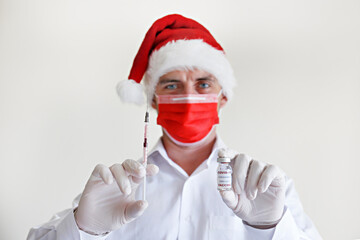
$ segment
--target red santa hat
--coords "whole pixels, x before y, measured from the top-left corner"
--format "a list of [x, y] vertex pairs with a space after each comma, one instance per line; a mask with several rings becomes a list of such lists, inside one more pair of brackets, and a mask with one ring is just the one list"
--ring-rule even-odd
[[174, 70], [195, 69], [200, 69], [208, 72], [215, 76], [222, 87], [222, 92], [229, 100], [232, 95], [232, 89], [235, 85], [235, 80], [231, 66], [225, 56], [224, 50], [205, 27], [193, 20], [177, 14], [172, 14], [159, 19], [153, 24], [147, 32], [133, 63], [128, 79], [118, 83], [117, 88], [118, 95], [125, 102], [141, 104], [144, 102], [144, 97], [143, 88], [140, 83], [144, 77], [145, 89], [145, 93], [149, 102], [151, 102], [158, 81], [161, 76]]

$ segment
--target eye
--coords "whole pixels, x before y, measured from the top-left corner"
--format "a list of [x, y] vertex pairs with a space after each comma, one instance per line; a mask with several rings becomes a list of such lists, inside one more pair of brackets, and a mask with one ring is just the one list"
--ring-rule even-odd
[[207, 83], [200, 83], [199, 86], [201, 88], [208, 88], [211, 86]]
[[168, 84], [170, 85], [166, 85], [165, 88], [165, 89], [169, 89], [172, 90], [177, 88], [177, 85], [175, 84]]

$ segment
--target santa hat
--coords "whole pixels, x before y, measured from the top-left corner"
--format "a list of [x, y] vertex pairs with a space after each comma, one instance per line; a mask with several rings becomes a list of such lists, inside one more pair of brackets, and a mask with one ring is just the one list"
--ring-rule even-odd
[[143, 88], [140, 83], [144, 77], [145, 87], [145, 92], [149, 102], [151, 102], [158, 81], [161, 76], [174, 70], [195, 69], [200, 69], [208, 72], [214, 76], [222, 87], [222, 92], [229, 100], [232, 95], [232, 89], [235, 84], [235, 80], [231, 66], [225, 56], [224, 50], [205, 27], [193, 20], [177, 14], [172, 14], [159, 19], [153, 24], [147, 32], [133, 63], [128, 79], [118, 83], [117, 88], [118, 95], [125, 102], [141, 104], [144, 102], [144, 97]]

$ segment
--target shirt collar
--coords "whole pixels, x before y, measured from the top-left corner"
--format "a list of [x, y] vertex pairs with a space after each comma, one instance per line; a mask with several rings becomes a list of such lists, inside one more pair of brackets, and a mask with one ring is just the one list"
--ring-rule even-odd
[[[160, 154], [162, 158], [163, 159], [170, 165], [175, 168], [184, 175], [188, 176], [187, 175], [186, 172], [170, 159], [166, 151], [161, 138], [159, 138], [159, 139], [153, 148], [149, 153], [149, 159], [150, 159], [157, 154]], [[210, 155], [209, 156], [199, 167], [206, 168], [210, 165], [212, 161], [216, 162], [217, 157], [217, 153], [220, 148], [226, 148], [226, 146], [220, 137], [217, 134], [216, 139], [216, 140], [214, 144]], [[200, 171], [196, 170], [195, 170], [194, 174]], [[201, 170], [203, 169], [198, 169]]]
[[210, 163], [212, 159], [217, 159], [217, 154], [218, 150], [222, 148], [226, 148], [226, 146], [222, 140], [217, 134], [216, 136], [216, 140], [214, 144], [210, 155], [206, 161], [207, 166], [209, 166]]

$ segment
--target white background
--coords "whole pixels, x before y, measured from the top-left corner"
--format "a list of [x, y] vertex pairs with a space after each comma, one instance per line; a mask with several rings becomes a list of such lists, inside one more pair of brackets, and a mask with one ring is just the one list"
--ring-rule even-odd
[[[221, 114], [219, 133], [228, 145], [257, 159], [278, 165], [294, 180], [305, 209], [325, 239], [352, 239], [360, 237], [360, 192], [360, 152], [360, 1], [321, 1], [317, 0], [293, 1], [165, 1], [116, 1], [74, 0], [70, 1], [38, 0], [0, 0], [0, 213], [0, 239], [25, 239], [29, 229], [46, 221], [56, 212], [71, 207], [72, 199], [81, 192], [94, 166], [98, 163], [110, 165], [128, 158], [136, 159], [141, 156], [144, 107], [122, 104], [115, 94], [115, 86], [118, 81], [127, 78], [134, 57], [147, 30], [156, 19], [170, 13], [179, 13], [197, 20], [208, 28], [223, 46], [234, 69], [238, 82], [234, 98]], [[152, 146], [160, 135], [160, 129], [155, 123], [157, 113], [151, 112], [150, 142]]]

